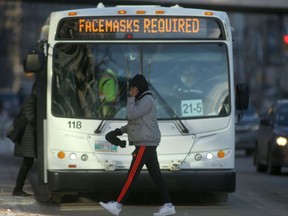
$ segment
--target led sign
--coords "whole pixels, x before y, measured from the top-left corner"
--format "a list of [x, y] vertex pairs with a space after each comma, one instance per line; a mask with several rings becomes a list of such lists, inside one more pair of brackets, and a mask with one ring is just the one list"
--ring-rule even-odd
[[119, 19], [106, 18], [94, 19], [81, 18], [78, 20], [79, 32], [91, 33], [94, 32], [104, 33], [108, 32], [115, 33], [119, 32], [122, 33], [142, 33], [146, 34], [169, 33], [173, 32], [178, 33], [198, 33], [200, 29], [200, 23], [199, 19], [195, 18], [151, 18]]
[[209, 38], [220, 39], [224, 37], [222, 30], [223, 29], [221, 23], [217, 19], [209, 17], [174, 17], [158, 16], [124, 17], [81, 17], [65, 18], [61, 20], [58, 26], [56, 37], [56, 39], [72, 40], [70, 39], [79, 40], [112, 40], [129, 39], [133, 40], [142, 39], [205, 39]]

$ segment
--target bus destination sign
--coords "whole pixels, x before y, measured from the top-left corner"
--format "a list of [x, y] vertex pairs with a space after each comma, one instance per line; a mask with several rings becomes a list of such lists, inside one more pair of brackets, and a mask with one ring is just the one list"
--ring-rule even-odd
[[95, 32], [104, 33], [139, 33], [148, 34], [169, 33], [173, 32], [178, 33], [187, 33], [189, 34], [194, 33], [198, 33], [200, 28], [200, 23], [199, 19], [195, 18], [141, 18], [143, 19], [137, 18], [116, 19], [110, 18], [100, 18], [94, 19], [80, 18], [78, 22], [79, 32], [91, 33]]
[[[61, 20], [57, 30], [56, 39], [64, 39], [87, 40], [100, 39], [104, 40], [139, 39], [194, 39], [219, 38], [221, 34], [221, 29], [217, 20], [212, 18], [190, 17], [166, 17], [160, 16], [162, 17], [90, 17], [68, 18]], [[66, 31], [68, 27], [70, 31]], [[69, 32], [69, 34], [65, 34], [65, 32]]]

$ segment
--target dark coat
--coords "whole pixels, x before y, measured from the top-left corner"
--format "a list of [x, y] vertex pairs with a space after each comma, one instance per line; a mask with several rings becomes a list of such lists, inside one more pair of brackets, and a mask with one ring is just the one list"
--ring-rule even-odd
[[27, 123], [23, 136], [20, 143], [15, 143], [14, 151], [14, 155], [16, 156], [23, 157], [32, 157], [36, 158], [37, 156], [36, 129], [36, 95], [31, 94], [27, 96], [27, 97], [24, 101], [20, 109], [20, 115], [22, 115], [26, 117]]

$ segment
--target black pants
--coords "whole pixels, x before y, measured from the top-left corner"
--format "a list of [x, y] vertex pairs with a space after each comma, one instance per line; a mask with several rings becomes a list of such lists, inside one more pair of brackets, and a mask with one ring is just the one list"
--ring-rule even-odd
[[155, 183], [157, 188], [161, 194], [164, 203], [171, 203], [171, 200], [167, 187], [160, 170], [157, 154], [156, 150], [157, 146], [136, 146], [135, 150], [132, 154], [133, 158], [128, 172], [128, 176], [126, 182], [123, 187], [121, 192], [116, 201], [124, 205], [132, 188], [144, 165], [145, 164], [149, 173], [149, 174]]
[[22, 190], [25, 183], [25, 182], [27, 175], [33, 164], [34, 158], [32, 157], [24, 157], [22, 163], [22, 164], [18, 173], [18, 175], [16, 181], [16, 185], [15, 190], [20, 191]]

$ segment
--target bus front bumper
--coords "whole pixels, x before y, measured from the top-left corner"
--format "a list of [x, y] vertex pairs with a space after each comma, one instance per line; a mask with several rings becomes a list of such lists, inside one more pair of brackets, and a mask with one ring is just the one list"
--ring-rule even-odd
[[[75, 171], [67, 170], [48, 170], [48, 189], [52, 192], [95, 192], [99, 191], [106, 192], [113, 192], [120, 191], [125, 182], [127, 175], [127, 170], [121, 171], [85, 171], [73, 170]], [[223, 170], [219, 171], [211, 170], [182, 170], [180, 171], [162, 171], [162, 174], [168, 187], [170, 192], [179, 192], [183, 191], [200, 192], [235, 192], [236, 175], [235, 170]], [[155, 191], [156, 189], [154, 183], [146, 170], [142, 170], [132, 191]]]

